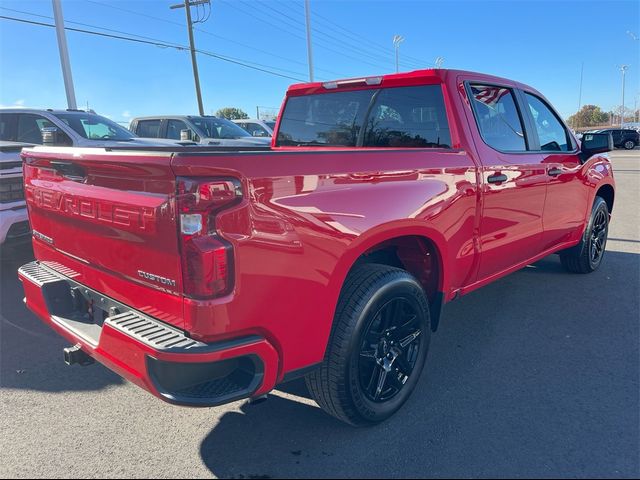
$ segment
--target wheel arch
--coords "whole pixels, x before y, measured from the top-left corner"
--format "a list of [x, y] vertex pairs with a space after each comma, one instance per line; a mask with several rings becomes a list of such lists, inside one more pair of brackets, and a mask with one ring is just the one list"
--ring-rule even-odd
[[335, 297], [334, 313], [338, 302], [341, 289], [347, 277], [352, 270], [362, 264], [371, 263], [376, 263], [398, 267], [403, 269], [415, 276], [425, 291], [429, 302], [433, 330], [437, 330], [447, 284], [447, 270], [445, 265], [446, 251], [446, 242], [440, 233], [428, 227], [409, 224], [403, 222], [376, 228], [358, 237], [339, 261], [334, 272], [333, 278], [338, 284], [336, 289], [338, 293]]
[[604, 199], [607, 205], [610, 215], [613, 209], [615, 196], [615, 192], [613, 187], [610, 183], [606, 183], [598, 187], [594, 196], [598, 196]]

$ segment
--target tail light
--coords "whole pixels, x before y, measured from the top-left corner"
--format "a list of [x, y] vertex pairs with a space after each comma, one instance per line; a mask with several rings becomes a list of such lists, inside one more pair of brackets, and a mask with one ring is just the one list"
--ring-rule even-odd
[[179, 216], [179, 233], [181, 242], [183, 285], [185, 295], [200, 299], [217, 297], [229, 293], [233, 287], [233, 253], [231, 245], [216, 234], [215, 220], [216, 214], [240, 202], [242, 198], [242, 190], [240, 182], [236, 179], [223, 178], [205, 179], [177, 178], [178, 186], [177, 204]]

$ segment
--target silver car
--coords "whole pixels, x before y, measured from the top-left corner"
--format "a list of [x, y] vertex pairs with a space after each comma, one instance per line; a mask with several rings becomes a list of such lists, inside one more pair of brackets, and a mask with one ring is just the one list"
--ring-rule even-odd
[[202, 145], [213, 145], [231, 147], [246, 147], [267, 146], [271, 145], [271, 139], [266, 137], [254, 137], [234, 123], [226, 119], [213, 116], [155, 116], [134, 118], [131, 122], [130, 130], [140, 137], [148, 139], [190, 140]]

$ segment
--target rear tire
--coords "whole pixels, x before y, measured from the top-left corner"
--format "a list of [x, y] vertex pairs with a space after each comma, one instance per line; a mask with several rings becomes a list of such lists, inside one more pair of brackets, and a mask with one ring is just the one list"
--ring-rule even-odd
[[631, 150], [635, 148], [635, 142], [631, 140], [626, 140], [623, 145], [626, 150]]
[[409, 397], [417, 384], [427, 356], [431, 333], [428, 303], [423, 289], [414, 277], [404, 270], [379, 264], [367, 264], [355, 268], [347, 277], [338, 302], [332, 331], [322, 365], [306, 377], [306, 384], [313, 398], [326, 412], [342, 421], [355, 426], [371, 425], [384, 421], [400, 409]]
[[609, 217], [609, 212], [608, 207], [604, 199], [596, 196], [592, 209], [591, 215], [586, 229], [581, 242], [576, 246], [561, 252], [560, 257], [562, 265], [570, 272], [577, 273], [590, 273], [598, 269], [602, 261], [604, 255], [608, 233]]

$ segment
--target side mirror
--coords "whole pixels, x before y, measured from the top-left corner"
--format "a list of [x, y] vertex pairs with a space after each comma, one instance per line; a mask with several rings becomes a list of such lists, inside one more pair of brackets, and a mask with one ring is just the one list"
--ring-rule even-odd
[[42, 143], [44, 145], [52, 146], [57, 144], [57, 136], [58, 129], [55, 127], [45, 127], [41, 129], [41, 133]]
[[180, 141], [192, 141], [193, 139], [193, 132], [189, 129], [182, 129], [180, 132]]
[[55, 146], [73, 146], [73, 142], [65, 132], [60, 130], [56, 127], [44, 127], [40, 130], [42, 141], [42, 145]]
[[581, 150], [580, 157], [584, 163], [587, 159], [596, 154], [608, 152], [613, 150], [613, 139], [610, 133], [587, 133], [583, 135], [581, 142]]

